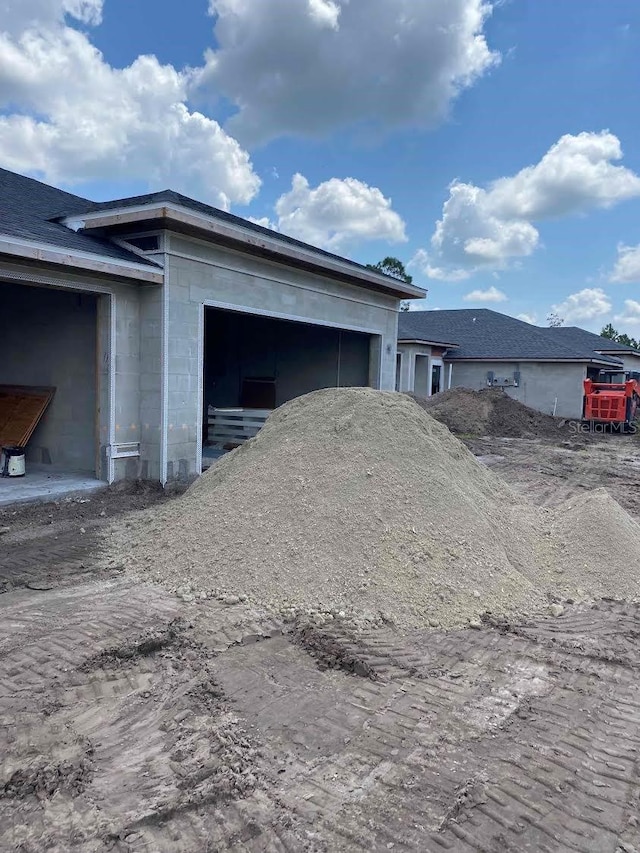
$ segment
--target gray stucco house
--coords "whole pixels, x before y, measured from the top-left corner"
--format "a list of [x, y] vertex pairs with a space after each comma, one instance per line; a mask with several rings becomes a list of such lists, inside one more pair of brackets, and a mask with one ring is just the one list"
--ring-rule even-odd
[[397, 362], [397, 389], [425, 396], [453, 387], [483, 388], [499, 386], [515, 399], [542, 412], [566, 418], [582, 418], [583, 379], [598, 376], [601, 371], [640, 371], [640, 352], [577, 327], [541, 328], [488, 309], [460, 309], [456, 310], [402, 312], [400, 316]]
[[5, 170], [0, 170], [0, 385], [54, 386], [56, 394], [28, 445], [27, 462], [92, 473], [105, 482], [141, 477], [161, 482], [200, 473], [208, 407], [271, 408], [305, 392], [328, 386], [366, 385], [393, 390], [395, 383], [398, 311], [401, 299], [423, 297], [422, 290], [170, 191], [98, 204]]

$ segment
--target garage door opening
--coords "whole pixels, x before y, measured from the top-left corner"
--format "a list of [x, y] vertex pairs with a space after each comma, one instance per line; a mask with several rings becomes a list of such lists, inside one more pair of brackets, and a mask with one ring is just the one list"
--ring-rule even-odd
[[[97, 481], [97, 410], [96, 375], [97, 299], [95, 295], [10, 283], [0, 283], [2, 306], [0, 313], [0, 386], [36, 386], [54, 389], [53, 396], [27, 443], [25, 452], [26, 474], [24, 478], [0, 477], [0, 502], [44, 496], [72, 489], [84, 489]], [[5, 395], [5, 411], [0, 413], [5, 419], [18, 417], [15, 405], [11, 409], [9, 398]], [[14, 427], [5, 425], [9, 435]]]
[[294, 398], [315, 390], [331, 387], [365, 387], [373, 383], [371, 335], [348, 330], [277, 319], [213, 308], [205, 308], [204, 401], [203, 467], [208, 467], [211, 461], [256, 433], [272, 410]]

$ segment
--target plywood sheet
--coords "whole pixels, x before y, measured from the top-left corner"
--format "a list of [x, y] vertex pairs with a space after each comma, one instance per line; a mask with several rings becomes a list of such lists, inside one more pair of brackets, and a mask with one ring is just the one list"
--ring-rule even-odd
[[0, 446], [14, 446], [25, 447], [54, 395], [55, 391], [54, 387], [0, 385]]

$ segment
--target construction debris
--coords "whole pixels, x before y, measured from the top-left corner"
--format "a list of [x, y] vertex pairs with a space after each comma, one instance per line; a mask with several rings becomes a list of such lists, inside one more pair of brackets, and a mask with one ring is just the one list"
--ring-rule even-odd
[[[603, 490], [553, 509], [539, 509], [518, 498], [501, 479], [476, 460], [458, 439], [405, 395], [362, 389], [330, 389], [294, 400], [274, 412], [258, 435], [220, 461], [180, 498], [140, 514], [135, 522], [113, 527], [107, 545], [108, 559], [176, 590], [188, 588], [194, 606], [205, 596], [246, 596], [249, 601], [292, 617], [302, 614], [321, 625], [336, 618], [411, 626], [477, 625], [484, 613], [516, 615], [548, 611], [550, 600], [640, 596], [640, 578], [632, 568], [640, 555], [640, 527]], [[606, 554], [593, 554], [592, 530], [607, 530]]]

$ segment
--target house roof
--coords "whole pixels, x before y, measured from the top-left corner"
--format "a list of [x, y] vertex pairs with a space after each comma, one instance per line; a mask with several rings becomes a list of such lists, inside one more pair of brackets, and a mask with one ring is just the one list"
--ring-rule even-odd
[[73, 252], [86, 252], [117, 260], [156, 267], [150, 261], [104, 238], [75, 232], [54, 220], [62, 210], [72, 216], [83, 212], [93, 203], [86, 199], [58, 189], [38, 181], [0, 168], [0, 234], [12, 238], [46, 244]]
[[401, 312], [399, 320], [399, 341], [420, 340], [438, 341], [455, 340], [459, 347], [448, 354], [448, 360], [485, 360], [582, 361], [619, 366], [621, 362], [617, 358], [599, 353], [594, 347], [592, 341], [584, 341], [578, 334], [572, 337], [555, 334], [556, 330], [542, 328], [488, 309], [457, 309], [453, 310], [413, 312]]
[[[407, 284], [397, 279], [336, 254], [311, 245], [223, 210], [198, 201], [171, 190], [165, 190], [156, 192], [112, 201], [94, 203], [84, 211], [86, 218], [85, 227], [91, 227], [91, 219], [97, 214], [117, 213], [120, 221], [126, 222], [126, 210], [149, 208], [150, 212], [159, 206], [164, 205], [170, 206], [165, 213], [166, 217], [170, 215], [171, 208], [180, 208], [258, 237], [258, 241], [254, 240], [249, 242], [254, 245], [263, 238], [272, 242], [276, 247], [280, 246], [283, 256], [292, 255], [291, 250], [302, 250], [314, 259], [317, 266], [326, 266], [331, 268], [332, 262], [340, 264], [343, 268], [350, 269], [362, 279], [363, 274], [371, 279], [370, 286], [386, 281], [391, 292], [398, 291], [397, 295], [403, 298], [418, 298], [424, 296], [424, 291], [416, 286]], [[96, 227], [101, 227], [98, 219]], [[363, 280], [358, 283], [366, 285]]]
[[399, 298], [413, 298], [425, 296], [423, 290], [343, 257], [323, 250], [224, 211], [169, 190], [105, 202], [94, 202], [0, 168], [0, 241], [3, 235], [10, 240], [38, 242], [74, 253], [86, 252], [121, 261], [157, 268], [153, 261], [126, 249], [109, 237], [126, 232], [128, 220], [143, 226], [145, 218], [158, 227], [186, 228], [184, 210], [193, 218], [199, 216], [199, 223], [190, 222], [189, 228], [196, 228], [198, 236], [222, 242], [226, 240], [246, 251], [274, 258], [279, 261], [331, 274], [366, 288], [387, 293]]
[[574, 346], [591, 346], [594, 350], [604, 353], [628, 353], [636, 355], [640, 357], [640, 351], [629, 346], [574, 326], [570, 327], [561, 326], [549, 329], [550, 332], [561, 340], [566, 344], [570, 344]]

